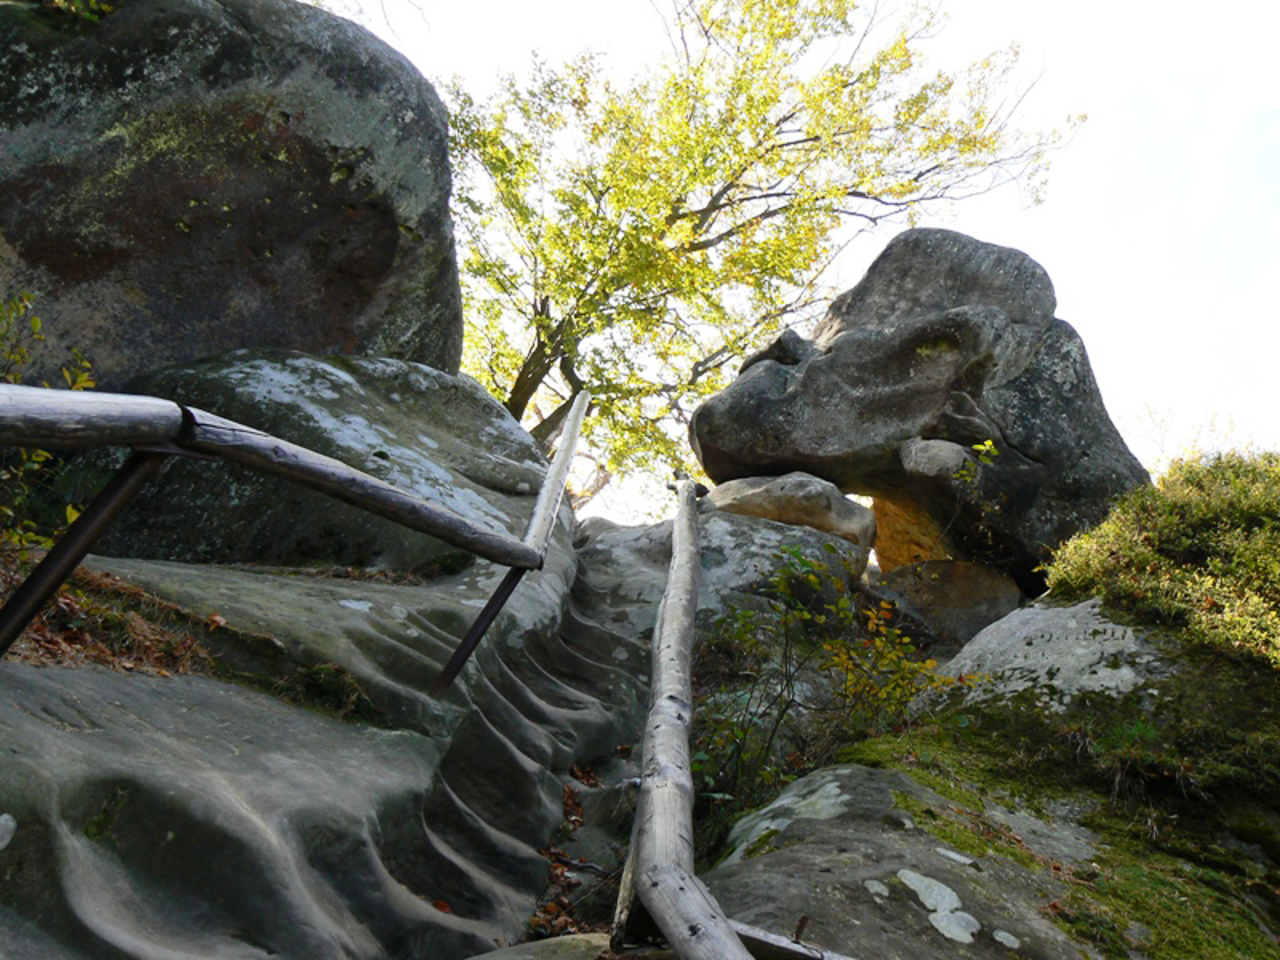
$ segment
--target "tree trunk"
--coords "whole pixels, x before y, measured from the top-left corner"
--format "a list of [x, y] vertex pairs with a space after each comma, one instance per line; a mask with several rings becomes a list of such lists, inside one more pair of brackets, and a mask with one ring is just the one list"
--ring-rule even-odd
[[552, 356], [546, 343], [540, 334], [530, 350], [511, 388], [504, 406], [517, 421], [521, 420], [529, 403], [555, 364], [556, 358]]

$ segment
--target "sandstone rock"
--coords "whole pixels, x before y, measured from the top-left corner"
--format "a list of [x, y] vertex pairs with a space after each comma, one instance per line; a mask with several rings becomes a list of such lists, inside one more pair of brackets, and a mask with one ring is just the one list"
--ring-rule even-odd
[[637, 739], [645, 689], [635, 670], [648, 646], [597, 624], [569, 595], [577, 565], [563, 524], [557, 528], [544, 570], [528, 574], [447, 696], [435, 700], [424, 692], [505, 571], [483, 562], [418, 586], [195, 565], [92, 557], [92, 568], [124, 577], [202, 620], [223, 623], [207, 640], [221, 671], [267, 690], [344, 670], [388, 730], [341, 724], [232, 684], [192, 678], [135, 678], [89, 670], [39, 670], [0, 663], [0, 732], [13, 747], [0, 755], [0, 814], [14, 818], [13, 837], [0, 851], [0, 896], [16, 923], [0, 939], [18, 960], [44, 958], [155, 957], [157, 947], [190, 956], [367, 957], [464, 957], [519, 940], [547, 878], [548, 863], [539, 853], [563, 818], [562, 779], [568, 769]]
[[[539, 445], [474, 381], [406, 361], [359, 358], [318, 358], [290, 351], [239, 351], [194, 364], [162, 370], [131, 381], [130, 390], [178, 401], [246, 424], [340, 460], [491, 529], [522, 537], [547, 466]], [[292, 483], [235, 464], [174, 459], [120, 519], [98, 549], [108, 554], [189, 562], [372, 566], [409, 572], [460, 559], [457, 550], [444, 543]]]
[[851, 956], [907, 960], [939, 956], [1079, 958], [1080, 949], [1040, 913], [1040, 908], [1063, 894], [1065, 886], [998, 856], [975, 857], [950, 848], [919, 827], [898, 797], [941, 811], [952, 806], [947, 800], [903, 774], [849, 765], [820, 770], [790, 785], [774, 802], [740, 820], [731, 835], [732, 852], [704, 878], [728, 916], [786, 936], [807, 915], [804, 938], [814, 945]]
[[876, 557], [880, 571], [884, 573], [905, 565], [950, 559], [957, 550], [937, 522], [923, 507], [909, 501], [896, 501], [877, 496], [871, 505], [877, 526]]
[[1093, 703], [1099, 697], [1116, 701], [1147, 689], [1170, 677], [1174, 671], [1165, 651], [1142, 631], [1112, 622], [1102, 614], [1097, 599], [1066, 607], [1038, 605], [1015, 611], [978, 633], [944, 668], [951, 676], [976, 675], [985, 679], [965, 693], [964, 703], [1005, 702], [1026, 694], [1043, 710], [1063, 714], [1084, 698]]
[[[698, 626], [704, 630], [730, 611], [766, 606], [759, 596], [781, 569], [788, 548], [815, 562], [847, 564], [849, 578], [856, 579], [865, 567], [867, 550], [842, 539], [807, 528], [712, 510], [699, 516], [701, 575], [698, 602]], [[670, 554], [671, 522], [642, 526], [622, 526], [594, 517], [579, 526], [576, 542], [580, 559], [589, 566], [582, 578], [583, 588], [597, 596], [603, 609], [612, 609], [614, 622], [623, 625], [630, 635], [647, 636], [652, 629], [657, 605], [665, 588]]]
[[426, 737], [350, 727], [228, 685], [190, 678], [162, 680], [83, 670], [42, 670], [10, 663], [0, 666], [0, 729], [11, 748], [0, 761], [0, 804], [17, 822], [12, 842], [1, 852], [6, 907], [35, 921], [58, 942], [63, 953], [18, 954], [18, 958], [189, 955], [216, 955], [236, 943], [244, 956], [342, 958], [375, 956], [381, 933], [420, 926], [440, 912], [409, 891], [429, 892], [414, 856], [432, 843], [418, 820], [436, 753]]
[[[1024, 254], [942, 230], [909, 230], [892, 241], [857, 287], [838, 298], [808, 345], [792, 334], [748, 360], [736, 382], [696, 410], [691, 429], [695, 450], [711, 478], [719, 482], [741, 477], [804, 470], [836, 483], [842, 490], [919, 504], [952, 539], [964, 556], [1008, 571], [1028, 594], [1043, 592], [1043, 577], [1036, 569], [1055, 545], [1104, 518], [1113, 497], [1148, 480], [1107, 417], [1080, 339], [1067, 323], [1053, 318], [1053, 287], [1043, 269]], [[990, 442], [986, 463], [974, 448]]]
[[[1015, 756], [1013, 782], [1025, 783], [1052, 769], [1051, 783], [1074, 782], [1089, 789], [1109, 807], [1123, 833], [1138, 808], [1177, 822], [1182, 855], [1197, 858], [1196, 849], [1229, 850], [1230, 873], [1273, 870], [1280, 851], [1280, 816], [1275, 799], [1280, 791], [1280, 678], [1271, 663], [1170, 625], [1161, 628], [1116, 622], [1095, 599], [1065, 606], [1048, 597], [985, 628], [944, 667], [945, 673], [969, 678], [942, 695], [925, 696], [917, 705], [920, 721], [937, 735], [944, 730], [961, 730], [967, 756], [986, 756], [985, 769], [997, 768]], [[1246, 922], [1239, 936], [1253, 937], [1258, 929], [1269, 944], [1275, 940], [1270, 928]]]
[[[487, 960], [599, 960], [610, 955], [608, 934], [583, 934], [579, 935], [564, 936], [521, 944], [501, 950], [479, 955], [474, 960], [483, 957]], [[676, 960], [676, 955], [672, 951], [653, 948], [628, 949], [626, 956], [638, 960]]]
[[[364, 579], [326, 568], [306, 571], [94, 557], [87, 564], [175, 604], [190, 620], [218, 625], [205, 639], [219, 674], [264, 690], [295, 691], [311, 707], [360, 702], [359, 717], [386, 730], [340, 724], [225, 681], [131, 678], [90, 670], [42, 671], [0, 663], [0, 732], [13, 747], [0, 754], [0, 909], [0, 948], [20, 959], [183, 956], [461, 958], [520, 939], [549, 874], [543, 849], [564, 817], [563, 786], [568, 770], [637, 740], [644, 709], [648, 641], [599, 623], [571, 591], [578, 568], [565, 506], [543, 568], [527, 574], [446, 696], [433, 699], [426, 690], [507, 571], [483, 561], [414, 578]], [[267, 410], [278, 417], [271, 426], [495, 526], [522, 533], [545, 468], [537, 444], [473, 383], [412, 362], [358, 359], [333, 362], [285, 352], [241, 354], [216, 368], [227, 375], [192, 379], [203, 403], [225, 399], [233, 416]], [[176, 464], [193, 471], [190, 490], [165, 477], [149, 508], [172, 494], [169, 535], [193, 525], [208, 543], [262, 526], [287, 541], [313, 520], [330, 558], [363, 541], [375, 560], [401, 551], [412, 562], [430, 548], [367, 531], [366, 514], [342, 519], [329, 498], [276, 512], [291, 494], [208, 474], [210, 463]], [[186, 509], [207, 492], [206, 515]], [[618, 608], [621, 621], [653, 619]], [[16, 824], [6, 845], [6, 815]]]
[[[90, 24], [42, 4], [4, 4], [0, 10], [0, 287], [36, 291], [52, 358], [75, 346], [90, 356], [101, 387], [115, 389], [140, 372], [240, 347], [259, 346], [404, 357], [455, 372], [460, 359], [462, 327], [449, 198], [446, 113], [430, 85], [405, 59], [361, 28], [308, 4], [271, 0], [145, 2], [137, 0]], [[33, 372], [59, 380], [56, 369]]]
[[806, 526], [841, 537], [869, 551], [876, 539], [876, 518], [869, 509], [847, 498], [831, 483], [804, 473], [794, 472], [780, 477], [761, 477], [733, 480], [717, 486], [700, 502], [726, 512], [758, 517], [783, 523]]
[[898, 567], [882, 575], [877, 585], [879, 593], [895, 601], [900, 613], [924, 623], [933, 639], [928, 652], [935, 658], [956, 652], [980, 631], [1018, 609], [1024, 598], [1016, 583], [1008, 576], [990, 568], [960, 561], [933, 561]]

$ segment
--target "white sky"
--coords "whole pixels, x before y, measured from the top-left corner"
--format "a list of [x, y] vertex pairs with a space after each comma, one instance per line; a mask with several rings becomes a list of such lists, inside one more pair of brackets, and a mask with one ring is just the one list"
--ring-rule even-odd
[[[1280, 338], [1274, 285], [1280, 278], [1280, 73], [1273, 50], [1280, 7], [1248, 0], [1174, 4], [1152, 0], [1077, 0], [1073, 3], [1020, 0], [939, 0], [949, 24], [924, 50], [940, 66], [959, 66], [1016, 41], [1028, 79], [1037, 81], [1021, 112], [1023, 127], [1061, 127], [1069, 114], [1087, 113], [1090, 119], [1054, 158], [1045, 203], [1029, 208], [1015, 187], [962, 203], [924, 222], [1023, 250], [1046, 267], [1058, 293], [1058, 316], [1072, 323], [1084, 338], [1109, 411], [1137, 456], [1151, 468], [1192, 445], [1205, 449], [1248, 446], [1280, 450]], [[552, 64], [590, 46], [625, 78], [660, 58], [666, 45], [656, 0], [450, 0], [420, 0], [420, 13], [405, 0], [383, 0], [394, 33], [376, 11], [378, 0], [360, 0], [376, 12], [361, 19], [438, 82], [456, 74], [477, 94], [488, 92], [501, 72], [524, 72], [535, 49]], [[852, 286], [894, 231], [855, 242], [839, 265], [841, 289]]]

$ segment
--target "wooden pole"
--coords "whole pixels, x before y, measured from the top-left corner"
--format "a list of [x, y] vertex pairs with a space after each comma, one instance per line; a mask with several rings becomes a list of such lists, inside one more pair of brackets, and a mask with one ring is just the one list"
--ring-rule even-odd
[[539, 569], [543, 559], [533, 547], [506, 534], [480, 528], [455, 512], [417, 498], [381, 480], [322, 454], [190, 406], [186, 409], [188, 424], [178, 442], [183, 448], [214, 455], [294, 481], [415, 530], [426, 533], [495, 562], [520, 569]]
[[751, 960], [751, 956], [710, 892], [691, 872], [670, 865], [641, 872], [637, 888], [637, 895], [680, 960]]
[[479, 527], [457, 513], [422, 500], [342, 462], [216, 415], [156, 398], [104, 393], [91, 394], [5, 385], [0, 388], [0, 444], [59, 446], [130, 445], [150, 450], [135, 455], [0, 611], [0, 657], [84, 555], [95, 539], [166, 454], [179, 453], [220, 457], [296, 482], [511, 568], [432, 687], [433, 694], [441, 694], [465, 663], [527, 570], [542, 568], [564, 493], [567, 475], [590, 397], [584, 390], [571, 406], [559, 450], [544, 480], [523, 539]]
[[592, 395], [583, 390], [575, 400], [567, 418], [557, 452], [540, 490], [536, 504], [524, 537], [524, 543], [532, 547], [544, 558], [565, 490], [568, 470], [572, 464], [579, 432]]
[[519, 583], [526, 571], [519, 568], [510, 568], [497, 588], [473, 623], [468, 632], [428, 691], [430, 696], [439, 697], [445, 692], [477, 647], [487, 630]]
[[28, 446], [44, 448], [78, 447], [104, 445], [142, 446], [161, 445], [171, 442], [178, 436], [183, 424], [182, 407], [170, 401], [152, 397], [52, 389], [0, 384], [0, 445]]
[[691, 657], [697, 606], [699, 561], [695, 484], [683, 478], [676, 485], [678, 508], [672, 531], [672, 556], [667, 587], [660, 607], [652, 647], [652, 693], [644, 743], [639, 803], [612, 938], [616, 950], [621, 947], [627, 925], [634, 921], [634, 900], [637, 896], [681, 960], [748, 960], [750, 956], [709, 892], [695, 877], [692, 820], [694, 793], [689, 750], [692, 709]]
[[[576, 399], [569, 413], [559, 447], [542, 485], [522, 543], [537, 552], [538, 560], [537, 569], [541, 569], [546, 557], [551, 535], [564, 494], [568, 471], [574, 455], [579, 432], [591, 395], [584, 390]], [[428, 693], [436, 698], [444, 693], [472, 655], [489, 627], [518, 585], [526, 570], [513, 568], [507, 574], [478, 616], [430, 689]]]
[[0, 609], [0, 658], [4, 655], [36, 614], [53, 595], [89, 551], [94, 543], [124, 506], [157, 470], [166, 458], [166, 454], [154, 452], [135, 452], [131, 456], [48, 552], [43, 559]]

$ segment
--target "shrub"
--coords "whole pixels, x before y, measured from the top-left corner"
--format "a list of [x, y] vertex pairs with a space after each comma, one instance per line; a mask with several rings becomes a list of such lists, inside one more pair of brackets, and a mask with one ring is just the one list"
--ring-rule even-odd
[[1052, 596], [1068, 601], [1099, 596], [1111, 613], [1125, 615], [1141, 623], [1185, 630], [1191, 639], [1223, 648], [1254, 653], [1280, 665], [1280, 453], [1231, 453], [1177, 461], [1155, 486], [1139, 488], [1121, 499], [1103, 525], [1070, 541], [1058, 551], [1048, 572]]
[[102, 0], [44, 0], [44, 5], [53, 9], [64, 12], [85, 20], [94, 21], [111, 12], [115, 8]]
[[[28, 448], [0, 448], [0, 586], [13, 577], [18, 563], [26, 562], [29, 549], [48, 547], [63, 522], [69, 522], [76, 517], [76, 507], [66, 506], [64, 518], [37, 520], [36, 510], [40, 492], [48, 485], [52, 475], [53, 457], [48, 451]], [[0, 383], [20, 384], [33, 353], [44, 340], [41, 321], [32, 311], [33, 297], [21, 291], [0, 298]], [[66, 385], [71, 390], [86, 390], [94, 386], [90, 361], [74, 351], [72, 362], [61, 369]]]
[[832, 761], [837, 751], [852, 740], [890, 729], [904, 721], [910, 704], [922, 692], [947, 686], [953, 681], [935, 672], [936, 662], [918, 657], [912, 641], [894, 626], [894, 606], [866, 595], [834, 545], [828, 544], [826, 561], [791, 549], [755, 609], [740, 609], [720, 619], [698, 650], [695, 672], [703, 689], [695, 721], [696, 752], [693, 761], [705, 831], [698, 849], [711, 852], [737, 814], [767, 801], [798, 775]]

